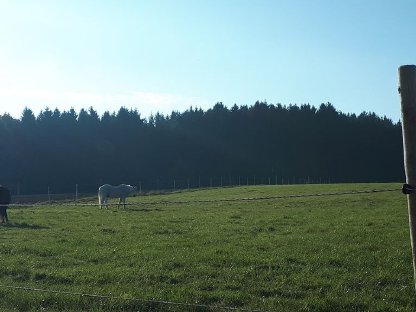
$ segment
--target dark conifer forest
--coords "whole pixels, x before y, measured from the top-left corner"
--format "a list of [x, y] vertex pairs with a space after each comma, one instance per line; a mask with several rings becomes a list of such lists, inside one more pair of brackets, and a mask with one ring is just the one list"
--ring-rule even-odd
[[45, 109], [36, 117], [30, 109], [23, 110], [20, 120], [7, 115], [0, 116], [0, 184], [9, 186], [12, 192], [22, 194], [45, 193], [48, 186], [55, 193], [72, 191], [77, 183], [81, 192], [95, 192], [100, 184], [107, 183], [113, 184], [126, 183], [141, 186], [146, 190], [235, 185], [242, 184], [332, 183], [343, 182], [387, 182], [404, 181], [401, 125], [385, 117], [381, 118], [373, 113], [347, 114], [337, 111], [331, 103], [321, 104], [319, 108], [308, 105], [273, 105], [263, 102], [257, 102], [251, 106], [235, 106], [228, 108], [219, 102], [207, 111], [191, 108], [183, 112], [172, 112], [169, 116], [159, 114], [143, 119], [138, 111], [121, 107], [117, 113], [106, 112], [101, 116], [92, 108], [78, 112]]

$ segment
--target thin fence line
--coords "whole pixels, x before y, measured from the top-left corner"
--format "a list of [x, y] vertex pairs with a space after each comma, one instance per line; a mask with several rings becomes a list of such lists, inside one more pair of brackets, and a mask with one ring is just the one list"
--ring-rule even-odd
[[76, 292], [55, 290], [36, 288], [24, 286], [16, 286], [6, 285], [0, 284], [0, 288], [4, 288], [16, 290], [36, 292], [49, 293], [63, 295], [68, 295], [84, 297], [112, 300], [137, 301], [137, 302], [158, 304], [169, 305], [173, 305], [187, 307], [195, 307], [212, 309], [219, 310], [239, 311], [254, 312], [264, 312], [266, 311], [255, 309], [250, 309], [238, 307], [233, 307], [213, 305], [197, 304], [178, 302], [171, 301], [165, 300], [158, 300], [146, 299], [134, 297], [125, 297], [104, 295]]
[[[204, 203], [236, 202], [241, 201], [241, 202], [281, 199], [303, 198], [316, 197], [334, 196], [349, 195], [366, 194], [377, 193], [392, 192], [401, 191], [401, 188], [395, 188], [393, 189], [380, 189], [370, 190], [354, 191], [336, 192], [326, 193], [304, 194], [279, 195], [275, 196], [253, 197], [238, 198], [209, 199], [203, 200], [175, 201], [166, 201], [144, 202], [125, 203], [126, 206], [155, 205], [168, 205], [181, 204]], [[52, 204], [58, 206], [86, 206], [84, 207], [93, 206], [99, 206], [99, 203], [87, 203], [67, 202], [63, 203], [61, 202], [48, 201], [44, 202], [31, 204], [10, 204], [9, 207], [30, 207], [47, 206]], [[118, 206], [118, 203], [108, 203], [107, 206]]]

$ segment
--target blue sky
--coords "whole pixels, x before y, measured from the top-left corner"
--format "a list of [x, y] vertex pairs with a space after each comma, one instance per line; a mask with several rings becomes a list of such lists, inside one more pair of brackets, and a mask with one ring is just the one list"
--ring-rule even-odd
[[46, 107], [63, 110], [93, 107], [101, 114], [105, 111], [117, 111], [121, 106], [136, 109], [145, 117], [158, 112], [169, 114], [172, 110], [183, 111], [192, 106], [207, 109], [219, 101], [230, 107], [234, 104], [251, 105], [257, 100], [265, 100], [269, 103], [319, 105], [330, 101], [338, 110], [348, 113], [374, 112], [398, 122], [400, 114], [399, 97], [397, 93], [397, 69], [400, 65], [416, 63], [416, 0], [211, 0], [207, 1], [193, 0], [112, 1], [106, 0], [30, 1], [0, 0], [0, 112], [19, 118], [24, 107], [30, 107], [36, 115]]

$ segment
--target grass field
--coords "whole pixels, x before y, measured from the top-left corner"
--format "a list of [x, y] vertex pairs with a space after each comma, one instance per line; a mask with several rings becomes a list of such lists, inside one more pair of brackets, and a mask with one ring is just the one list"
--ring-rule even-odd
[[[0, 227], [0, 250], [1, 258], [0, 281], [0, 311], [227, 311], [206, 306], [234, 307], [243, 310], [278, 311], [414, 311], [416, 307], [408, 224], [406, 197], [398, 191], [377, 193], [245, 201], [215, 201], [221, 199], [341, 192], [362, 190], [400, 188], [399, 184], [340, 184], [335, 185], [257, 186], [200, 190], [162, 195], [142, 196], [127, 199], [129, 203], [138, 202], [122, 211], [113, 206], [106, 210], [91, 206], [49, 205], [26, 208], [10, 208], [9, 213], [10, 224]], [[4, 286], [25, 287], [55, 291], [60, 293], [21, 290]], [[191, 304], [192, 306], [158, 303], [159, 300]], [[83, 296], [69, 293], [95, 294], [103, 297]]]

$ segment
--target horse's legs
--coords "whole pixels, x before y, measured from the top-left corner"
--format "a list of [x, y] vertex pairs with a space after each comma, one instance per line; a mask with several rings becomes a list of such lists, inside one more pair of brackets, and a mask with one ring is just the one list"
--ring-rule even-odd
[[119, 200], [117, 209], [118, 208], [119, 209], [121, 202], [122, 204], [122, 199], [120, 196]]
[[125, 209], [126, 203], [126, 198], [121, 198], [120, 196], [118, 204], [118, 208], [120, 208], [121, 203], [123, 205], [123, 209]]
[[100, 193], [98, 194], [99, 208], [102, 209], [103, 205], [103, 199]]
[[6, 216], [5, 218], [6, 213], [6, 209], [3, 207], [5, 206], [1, 207], [0, 208], [0, 217], [3, 224], [7, 223], [6, 222]]

